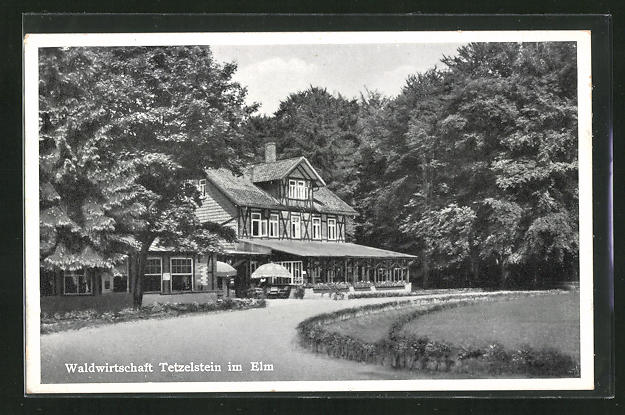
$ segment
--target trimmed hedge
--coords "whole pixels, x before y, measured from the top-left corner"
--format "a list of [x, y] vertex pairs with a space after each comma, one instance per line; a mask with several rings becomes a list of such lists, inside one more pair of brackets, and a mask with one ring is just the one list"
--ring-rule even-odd
[[374, 298], [407, 297], [412, 297], [428, 295], [434, 295], [440, 293], [468, 293], [473, 292], [478, 293], [483, 291], [480, 289], [460, 289], [456, 290], [440, 289], [435, 290], [424, 290], [407, 292], [405, 291], [373, 291], [350, 293], [348, 298], [351, 299]]
[[61, 313], [41, 313], [41, 320], [40, 333], [44, 334], [93, 326], [145, 319], [175, 317], [185, 314], [200, 312], [208, 312], [232, 310], [241, 310], [253, 308], [264, 308], [267, 302], [263, 299], [251, 299], [227, 298], [219, 299], [215, 302], [203, 303], [156, 303], [144, 306], [138, 309], [128, 308], [115, 312], [98, 312], [94, 310], [84, 310]]
[[303, 345], [318, 353], [325, 353], [329, 356], [362, 362], [384, 365], [399, 369], [495, 375], [508, 374], [519, 374], [537, 377], [579, 377], [579, 365], [572, 357], [565, 355], [554, 349], [544, 349], [538, 350], [526, 345], [514, 350], [506, 350], [502, 345], [495, 343], [482, 348], [464, 348], [443, 342], [433, 341], [426, 337], [404, 336], [400, 333], [406, 323], [427, 313], [464, 305], [475, 303], [478, 298], [492, 300], [500, 298], [506, 294], [488, 296], [482, 295], [469, 299], [453, 301], [449, 297], [444, 304], [436, 300], [423, 300], [425, 307], [398, 318], [392, 325], [386, 338], [376, 343], [368, 343], [355, 338], [326, 330], [324, 326], [330, 322], [352, 318], [367, 314], [419, 304], [418, 300], [406, 300], [341, 310], [316, 316], [303, 321], [298, 327], [299, 338]]
[[401, 281], [383, 281], [374, 283], [375, 289], [382, 288], [380, 289], [391, 288], [404, 288], [406, 284], [405, 282]]

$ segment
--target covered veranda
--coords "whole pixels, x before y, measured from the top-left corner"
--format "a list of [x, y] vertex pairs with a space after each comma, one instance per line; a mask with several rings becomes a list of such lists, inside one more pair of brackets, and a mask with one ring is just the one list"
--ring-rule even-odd
[[342, 282], [352, 284], [360, 282], [366, 282], [375, 284], [385, 282], [410, 283], [410, 266], [416, 256], [351, 243], [337, 242], [302, 241], [286, 240], [266, 240], [240, 240], [241, 248], [248, 251], [258, 250], [263, 248], [271, 250], [270, 261], [286, 264], [292, 263], [295, 270], [296, 263], [301, 261], [302, 277], [296, 279], [296, 283], [333, 283]]

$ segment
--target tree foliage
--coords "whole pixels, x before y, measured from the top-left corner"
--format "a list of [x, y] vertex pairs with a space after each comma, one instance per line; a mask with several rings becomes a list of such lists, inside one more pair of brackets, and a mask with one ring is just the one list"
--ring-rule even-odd
[[206, 167], [226, 167], [237, 171], [243, 160], [250, 155], [250, 149], [242, 138], [241, 129], [254, 109], [244, 105], [245, 89], [231, 79], [237, 66], [215, 62], [208, 47], [127, 47], [123, 48], [83, 48], [43, 49], [40, 58], [40, 145], [41, 253], [43, 266], [64, 269], [89, 268], [109, 268], [130, 252], [136, 252], [131, 285], [139, 303], [141, 295], [141, 277], [148, 249], [157, 238], [164, 245], [199, 253], [219, 249], [219, 239], [233, 235], [215, 232], [215, 227], [200, 224], [194, 213], [199, 201], [197, 189], [188, 181], [202, 177]]
[[135, 293], [140, 293], [141, 260], [154, 240], [194, 252], [219, 249], [220, 241], [235, 237], [215, 224], [200, 225], [194, 214], [199, 199], [190, 179], [199, 178], [206, 167], [226, 167], [235, 171], [255, 155], [261, 155], [263, 142], [276, 140], [280, 157], [306, 156], [328, 182], [329, 187], [359, 211], [354, 236], [357, 242], [418, 255], [424, 285], [439, 284], [443, 275], [474, 284], [540, 284], [551, 279], [574, 278], [578, 256], [577, 107], [575, 44], [560, 42], [524, 43], [490, 43], [473, 43], [460, 47], [455, 55], [441, 58], [441, 67], [409, 76], [400, 94], [393, 98], [368, 90], [358, 99], [349, 99], [315, 86], [287, 96], [273, 116], [252, 116], [255, 108], [244, 105], [246, 89], [232, 80], [236, 65], [215, 63], [208, 47], [94, 48], [43, 49], [40, 58], [40, 182], [42, 266], [70, 269], [85, 267], [108, 268], [120, 261], [124, 253], [136, 251]]
[[456, 55], [441, 58], [442, 67], [409, 76], [400, 94], [392, 99], [368, 90], [356, 103], [314, 87], [287, 97], [274, 116], [263, 118], [264, 131], [277, 138], [283, 156], [306, 155], [322, 172], [332, 188], [359, 210], [355, 234], [356, 242], [418, 254], [424, 284], [428, 284], [431, 270], [438, 276], [457, 274], [462, 282], [471, 279], [474, 284], [509, 284], [511, 278], [523, 284], [523, 279], [546, 281], [552, 278], [568, 278], [561, 273], [573, 274], [578, 256], [577, 229], [577, 118], [575, 45], [570, 43], [472, 43], [459, 48]]

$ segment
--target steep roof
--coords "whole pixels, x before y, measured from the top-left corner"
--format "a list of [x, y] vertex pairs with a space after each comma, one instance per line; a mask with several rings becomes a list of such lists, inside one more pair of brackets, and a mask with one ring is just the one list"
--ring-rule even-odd
[[305, 157], [295, 157], [297, 158], [292, 158], [280, 160], [273, 162], [256, 164], [251, 166], [246, 170], [245, 174], [251, 182], [257, 183], [283, 179], [284, 178], [300, 165], [302, 165], [309, 175], [321, 186], [325, 186], [326, 184], [319, 174], [316, 171]]
[[343, 213], [353, 215], [357, 215], [357, 212], [349, 205], [341, 199], [327, 187], [322, 187], [314, 190], [314, 196], [313, 205], [316, 210], [323, 213]]
[[209, 169], [207, 172], [208, 179], [227, 197], [235, 204], [241, 206], [248, 206], [262, 208], [272, 208], [280, 206], [279, 201], [263, 190], [256, 186], [244, 176], [237, 176], [227, 169], [222, 168], [220, 169]]
[[[207, 178], [212, 183], [231, 201], [238, 206], [246, 206], [260, 208], [289, 209], [277, 199], [253, 183], [248, 175], [238, 176], [234, 175], [231, 171], [222, 168], [220, 169], [211, 169], [207, 170]], [[313, 210], [321, 213], [357, 215], [356, 211], [326, 187], [318, 187], [314, 192]]]

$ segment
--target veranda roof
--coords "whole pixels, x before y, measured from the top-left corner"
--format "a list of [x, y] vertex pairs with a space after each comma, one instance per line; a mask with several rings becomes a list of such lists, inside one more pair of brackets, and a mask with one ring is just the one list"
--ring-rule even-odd
[[269, 248], [273, 250], [303, 257], [329, 257], [362, 258], [416, 258], [416, 256], [352, 243], [334, 242], [306, 241], [282, 240], [257, 240], [243, 239], [240, 241], [246, 244], [261, 246]]

